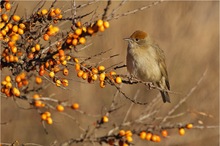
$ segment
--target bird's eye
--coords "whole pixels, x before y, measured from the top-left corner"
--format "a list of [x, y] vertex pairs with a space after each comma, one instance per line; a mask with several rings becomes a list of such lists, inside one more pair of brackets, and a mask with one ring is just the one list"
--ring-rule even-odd
[[135, 38], [135, 41], [138, 42], [140, 40], [137, 38]]

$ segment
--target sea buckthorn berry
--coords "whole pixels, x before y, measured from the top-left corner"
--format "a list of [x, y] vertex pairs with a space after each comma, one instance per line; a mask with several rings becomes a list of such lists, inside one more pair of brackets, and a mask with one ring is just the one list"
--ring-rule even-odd
[[131, 137], [133, 135], [131, 131], [129, 130], [128, 129], [125, 133], [126, 137], [129, 136]]
[[99, 76], [99, 80], [101, 81], [104, 81], [105, 79], [105, 73], [101, 73]]
[[46, 15], [48, 12], [48, 10], [47, 9], [43, 9], [41, 12], [42, 15]]
[[109, 28], [110, 25], [108, 21], [104, 21], [103, 24], [103, 25], [105, 28]]
[[6, 76], [5, 79], [6, 82], [11, 82], [11, 77], [10, 76]]
[[132, 142], [133, 140], [134, 139], [130, 136], [127, 136], [126, 139], [128, 142]]
[[85, 81], [88, 77], [88, 73], [86, 72], [84, 72], [82, 76], [82, 77]]
[[82, 29], [81, 28], [77, 28], [75, 31], [75, 34], [79, 36], [82, 34]]
[[75, 64], [75, 70], [78, 71], [80, 70], [80, 64], [76, 63], [78, 64]]
[[7, 14], [2, 14], [1, 16], [2, 20], [6, 22], [8, 19], [8, 18]]
[[89, 27], [87, 30], [87, 31], [91, 36], [94, 32], [94, 31], [92, 27]]
[[79, 21], [77, 22], [76, 23], [76, 27], [81, 27], [81, 25], [82, 25], [80, 21]]
[[57, 104], [56, 109], [60, 112], [64, 111], [64, 106], [62, 105], [58, 105]]
[[100, 87], [103, 88], [105, 87], [105, 82], [103, 81], [100, 82]]
[[186, 128], [189, 129], [193, 128], [193, 124], [190, 123], [186, 125]]
[[125, 136], [125, 131], [124, 130], [120, 130], [119, 133], [120, 136]]
[[151, 141], [156, 142], [158, 137], [156, 136], [158, 135], [153, 134], [151, 138]]
[[147, 138], [146, 137], [146, 132], [144, 131], [143, 130], [140, 134], [140, 138], [143, 139]]
[[16, 33], [18, 31], [18, 27], [19, 26], [15, 25], [12, 27], [12, 31]]
[[7, 82], [5, 86], [7, 87], [5, 88], [12, 88], [12, 83], [11, 82]]
[[6, 10], [10, 10], [11, 8], [11, 4], [8, 2], [5, 3], [5, 8]]
[[105, 69], [105, 67], [101, 65], [102, 66], [98, 66], [98, 70], [100, 71], [104, 71]]
[[56, 86], [59, 87], [61, 86], [61, 81], [60, 80], [56, 80]]
[[119, 84], [123, 83], [122, 82], [122, 81], [121, 77], [116, 77], [115, 82]]
[[105, 27], [103, 26], [102, 26], [97, 29], [101, 32], [104, 32], [105, 31]]
[[185, 135], [185, 129], [183, 128], [179, 128], [179, 133], [181, 136]]
[[110, 73], [111, 77], [112, 76], [116, 75], [116, 72], [112, 71]]
[[107, 123], [109, 120], [107, 116], [103, 116], [102, 118], [102, 122], [105, 123]]
[[150, 141], [152, 137], [152, 133], [148, 132], [147, 133], [145, 139], [149, 141]]
[[82, 77], [82, 76], [84, 72], [81, 70], [79, 70], [77, 74], [78, 77]]
[[71, 108], [75, 110], [78, 109], [79, 109], [79, 104], [77, 103], [73, 103], [71, 107]]
[[98, 77], [97, 74], [93, 74], [92, 76], [92, 80], [95, 81], [99, 78]]
[[43, 76], [45, 72], [45, 70], [40, 70], [39, 73], [40, 76]]
[[77, 63], [80, 61], [76, 58], [74, 58], [74, 62]]
[[63, 79], [62, 82], [63, 86], [67, 87], [68, 85], [68, 80], [67, 79]]
[[7, 83], [5, 80], [1, 82], [1, 83], [4, 87]]
[[40, 46], [41, 45], [37, 44], [35, 46], [36, 51], [39, 51], [40, 50]]
[[75, 46], [78, 44], [78, 39], [73, 39], [72, 41], [72, 45]]
[[20, 28], [18, 28], [18, 34], [22, 35], [23, 33], [24, 35], [24, 30]]
[[34, 94], [32, 97], [35, 99], [39, 99], [40, 97], [40, 95], [38, 94]]
[[20, 20], [20, 16], [16, 15], [13, 15], [12, 19], [16, 22], [18, 22]]
[[98, 74], [98, 69], [96, 68], [92, 68], [92, 73], [94, 74]]
[[13, 54], [17, 53], [17, 47], [16, 46], [12, 46], [11, 49], [12, 53], [15, 53]]
[[51, 113], [47, 111], [43, 113], [46, 114], [47, 117], [51, 117]]
[[20, 92], [15, 86], [12, 90], [13, 95], [18, 96], [16, 97], [20, 96]]
[[55, 74], [52, 70], [49, 74], [50, 79], [51, 78], [54, 78]]
[[20, 39], [20, 35], [18, 34], [14, 34], [11, 36], [10, 37], [12, 41], [16, 41]]
[[103, 20], [99, 19], [101, 20], [98, 20], [96, 24], [97, 24], [98, 28], [99, 27], [103, 26]]
[[79, 40], [80, 45], [81, 44], [85, 44], [86, 40], [84, 37], [81, 37]]
[[65, 60], [64, 60], [60, 63], [65, 66], [67, 65], [67, 61]]
[[21, 78], [18, 74], [18, 76], [16, 76], [15, 81], [17, 82], [21, 82]]
[[161, 133], [163, 137], [167, 137], [168, 135], [168, 134], [167, 130], [162, 130]]
[[61, 11], [59, 8], [56, 8], [54, 11], [55, 14], [58, 15], [62, 12]]
[[47, 41], [49, 40], [49, 35], [48, 34], [44, 34], [43, 37], [44, 40]]
[[48, 122], [46, 123], [50, 125], [53, 124], [53, 121], [51, 117], [49, 117], [45, 120]]
[[42, 115], [41, 113], [41, 118], [42, 120], [46, 120], [47, 118], [47, 116], [44, 112]]
[[35, 77], [35, 81], [37, 84], [41, 84], [42, 82], [42, 78], [37, 76]]
[[63, 75], [67, 76], [69, 72], [70, 71], [66, 68], [64, 68], [63, 71]]
[[37, 107], [41, 107], [42, 105], [42, 101], [38, 100], [37, 99], [34, 103], [35, 106]]
[[25, 86], [29, 84], [27, 83], [29, 83], [27, 79], [23, 80], [22, 79], [22, 84]]

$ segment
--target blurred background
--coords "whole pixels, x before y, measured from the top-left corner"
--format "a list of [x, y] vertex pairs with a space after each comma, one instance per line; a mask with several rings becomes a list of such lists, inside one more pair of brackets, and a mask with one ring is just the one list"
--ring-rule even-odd
[[[196, 125], [206, 126], [211, 125], [219, 125], [219, 2], [215, 1], [169, 2], [163, 1], [163, 2], [142, 11], [110, 21], [110, 28], [103, 33], [99, 33], [95, 36], [88, 39], [88, 43], [93, 43], [90, 47], [74, 55], [79, 57], [88, 57], [104, 50], [112, 49], [110, 51], [101, 56], [95, 58], [89, 63], [94, 63], [115, 54], [119, 54], [119, 56], [101, 63], [107, 67], [123, 62], [119, 65], [125, 64], [127, 44], [122, 38], [128, 37], [136, 30], [143, 30], [151, 35], [165, 52], [166, 60], [171, 88], [172, 91], [179, 94], [171, 94], [171, 104], [163, 104], [160, 96], [155, 110], [159, 110], [157, 117], [163, 117], [187, 94], [196, 86], [196, 89], [190, 96], [177, 110], [174, 114], [190, 111], [183, 116], [169, 120], [169, 124], [193, 122]], [[63, 114], [56, 112], [53, 113], [54, 125], [46, 125], [48, 134], [45, 133], [38, 114], [35, 109], [26, 110], [18, 107], [18, 104], [25, 108], [30, 106], [23, 101], [16, 100], [17, 104], [10, 98], [1, 98], [1, 123], [8, 123], [1, 125], [1, 142], [10, 143], [17, 140], [21, 143], [34, 143], [42, 145], [50, 145], [54, 142], [60, 143], [71, 138], [79, 138], [82, 132], [76, 122]], [[103, 89], [100, 88], [98, 83], [89, 84], [77, 78], [74, 69], [72, 69], [68, 90], [58, 89], [53, 85], [49, 85], [46, 90], [40, 93], [45, 96], [55, 95], [52, 98], [80, 103], [80, 109], [91, 115], [103, 115], [109, 108], [114, 95], [118, 91], [113, 87], [108, 85]], [[219, 146], [219, 128], [209, 129], [189, 129], [184, 136], [179, 136], [178, 129], [169, 130], [170, 136], [159, 143], [154, 143], [141, 140], [138, 136], [134, 136], [134, 143], [139, 146], [144, 145], [161, 145], [165, 146], [190, 145], [197, 146], [206, 145]], [[113, 128], [113, 124], [118, 125], [122, 122], [128, 109], [132, 103], [119, 93], [116, 100], [118, 105], [122, 105], [119, 110], [111, 114], [105, 128], [98, 131], [96, 136], [107, 134], [108, 130]], [[159, 95], [158, 90], [147, 90], [145, 86], [140, 84], [130, 85], [123, 84], [120, 89], [132, 99], [138, 91], [137, 101], [144, 102], [150, 102]], [[87, 116], [67, 109], [66, 112], [78, 120], [81, 126], [85, 128], [91, 127], [101, 116]], [[140, 8], [152, 3], [152, 1], [139, 1], [141, 2], [127, 1], [116, 13], [122, 14], [128, 11]], [[24, 16], [27, 14], [30, 15], [37, 3], [29, 1], [19, 2], [17, 13]], [[107, 3], [103, 1], [91, 5], [77, 11], [77, 14], [83, 14], [96, 9], [96, 15], [103, 13], [103, 9]], [[132, 110], [128, 117], [128, 120], [134, 120], [148, 105], [133, 105]], [[54, 7], [60, 7], [63, 11], [70, 8], [71, 2], [66, 0], [64, 3], [58, 2]], [[117, 7], [120, 2], [113, 1], [108, 12]], [[121, 74], [127, 74], [126, 68], [122, 68], [115, 71]], [[58, 27], [63, 31], [70, 25], [64, 23]], [[196, 85], [207, 69], [207, 71], [200, 85]], [[7, 70], [3, 69], [1, 73], [3, 78], [7, 74]], [[91, 15], [81, 20], [85, 22], [91, 19]], [[44, 8], [48, 8], [52, 2], [47, 2]], [[82, 1], [75, 4], [87, 3]], [[132, 125], [128, 130], [136, 127]], [[83, 145], [91, 145], [91, 143], [86, 143]], [[206, 114], [197, 114], [201, 112]]]

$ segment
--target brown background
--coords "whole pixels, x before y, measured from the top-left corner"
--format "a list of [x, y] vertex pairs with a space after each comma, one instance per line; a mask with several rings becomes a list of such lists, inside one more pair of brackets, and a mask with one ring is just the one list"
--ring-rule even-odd
[[[165, 53], [171, 87], [172, 91], [180, 93], [182, 95], [171, 94], [171, 104], [162, 104], [161, 99], [156, 110], [160, 108], [160, 114], [156, 116], [163, 116], [186, 94], [193, 88], [204, 72], [207, 68], [207, 73], [203, 80], [187, 101], [179, 107], [175, 114], [183, 112], [188, 110], [193, 111], [199, 111], [213, 116], [212, 118], [196, 114], [187, 114], [181, 117], [170, 120], [171, 124], [192, 122], [199, 126], [198, 120], [201, 120], [205, 125], [219, 125], [219, 2], [206, 2], [198, 1], [188, 2], [163, 2], [146, 10], [110, 21], [110, 28], [92, 38], [88, 38], [88, 43], [93, 42], [92, 46], [76, 55], [80, 57], [87, 57], [103, 50], [112, 49], [112, 50], [100, 57], [107, 57], [114, 54], [120, 54], [120, 56], [104, 62], [103, 64], [107, 67], [120, 62], [125, 63], [126, 51], [127, 43], [122, 39], [129, 36], [136, 30], [142, 30], [148, 32], [158, 43]], [[50, 134], [46, 135], [41, 124], [39, 115], [35, 109], [25, 110], [18, 107], [12, 99], [1, 98], [1, 123], [8, 122], [7, 125], [1, 124], [1, 142], [10, 143], [17, 140], [21, 143], [35, 143], [43, 145], [49, 145], [56, 140], [59, 143], [71, 138], [79, 137], [80, 131], [78, 126], [74, 121], [62, 114], [53, 112], [54, 124], [50, 126], [46, 126], [49, 133]], [[90, 84], [84, 83], [76, 78], [76, 74], [74, 70], [69, 78], [72, 79], [69, 84], [68, 90], [54, 89], [54, 85], [50, 85], [42, 95], [48, 96], [54, 93], [53, 98], [75, 102], [79, 102], [82, 110], [94, 115], [102, 115], [110, 105], [113, 95], [116, 91], [114, 87], [108, 86], [104, 89], [100, 89], [98, 84]], [[135, 145], [171, 145], [175, 146], [180, 145], [194, 145], [192, 146], [210, 145], [215, 146], [219, 144], [219, 128], [213, 129], [194, 129], [187, 131], [185, 136], [182, 137], [178, 135], [178, 129], [170, 130], [170, 137], [157, 144], [151, 142], [141, 141], [137, 136], [133, 136]], [[137, 90], [140, 89], [140, 93], [137, 99], [142, 102], [150, 102], [158, 93], [158, 91], [148, 90], [142, 85], [123, 85], [122, 89], [129, 97], [133, 98]], [[117, 101], [119, 105], [123, 105], [121, 109], [110, 116], [110, 122], [106, 124], [107, 128], [99, 131], [97, 135], [106, 133], [111, 128], [113, 123], [120, 124], [124, 117], [127, 110], [131, 103], [119, 94]], [[85, 129], [101, 117], [93, 117], [85, 116], [70, 110], [65, 111], [76, 118]], [[119, 9], [118, 13], [122, 13], [153, 3], [146, 1], [135, 2], [129, 1]], [[37, 2], [26, 2], [19, 2], [18, 13], [24, 15], [24, 9], [26, 9], [27, 14], [31, 14], [31, 11]], [[97, 8], [97, 14], [102, 13], [106, 2], [98, 2], [76, 13], [81, 14]], [[129, 117], [130, 120], [134, 119], [146, 108], [140, 105], [135, 105]], [[70, 7], [71, 2], [66, 2], [55, 6], [65, 10]], [[114, 1], [110, 7], [110, 11], [120, 3]], [[69, 24], [63, 24], [59, 26], [63, 32]], [[126, 68], [116, 71], [120, 73], [127, 74]], [[29, 107], [25, 102], [17, 101], [24, 107]], [[3, 78], [6, 74], [7, 70], [3, 69], [2, 74]], [[95, 58], [93, 62], [100, 61], [100, 58]], [[46, 6], [51, 5], [49, 1]], [[126, 127], [128, 130], [132, 127]], [[78, 4], [84, 2], [76, 2]], [[84, 145], [92, 145], [91, 143]], [[89, 15], [88, 19], [92, 18]]]

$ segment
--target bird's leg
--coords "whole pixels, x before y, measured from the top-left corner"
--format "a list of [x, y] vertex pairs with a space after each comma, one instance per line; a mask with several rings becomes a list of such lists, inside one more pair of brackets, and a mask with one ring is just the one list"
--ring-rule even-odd
[[148, 84], [149, 90], [156, 88], [155, 87], [153, 82], [149, 82]]

